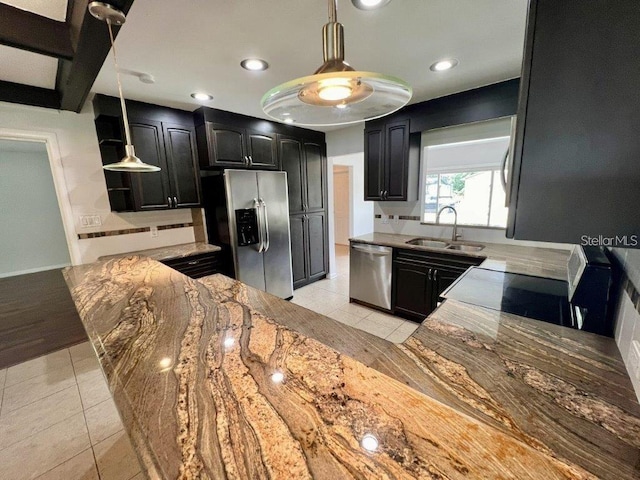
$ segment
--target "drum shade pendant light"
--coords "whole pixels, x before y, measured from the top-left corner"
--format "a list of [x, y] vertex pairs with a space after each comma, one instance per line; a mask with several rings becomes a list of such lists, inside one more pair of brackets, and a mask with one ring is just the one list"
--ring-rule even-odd
[[307, 126], [321, 126], [349, 124], [381, 117], [396, 111], [408, 103], [412, 95], [412, 88], [401, 79], [372, 72], [357, 71], [344, 61], [344, 49], [343, 26], [337, 22], [337, 0], [329, 0], [329, 22], [323, 26], [323, 65], [312, 75], [289, 81], [270, 90], [263, 96], [261, 104], [264, 112], [269, 116], [277, 120]]
[[135, 154], [134, 148], [132, 144], [128, 117], [121, 84], [112, 29], [112, 25], [120, 26], [125, 23], [126, 18], [123, 12], [104, 2], [95, 1], [88, 4], [89, 11], [94, 17], [107, 23], [113, 53], [113, 57], [123, 117], [126, 141], [125, 150], [125, 155], [119, 162], [105, 165], [104, 164], [103, 169], [111, 171], [130, 172], [156, 172], [161, 170], [159, 167], [142, 162]]

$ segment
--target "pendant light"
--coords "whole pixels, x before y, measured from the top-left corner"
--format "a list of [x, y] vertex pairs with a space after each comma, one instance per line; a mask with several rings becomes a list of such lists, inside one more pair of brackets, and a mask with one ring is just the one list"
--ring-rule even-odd
[[343, 26], [337, 22], [337, 0], [329, 0], [329, 22], [323, 26], [323, 65], [312, 75], [292, 80], [273, 88], [264, 95], [261, 102], [264, 113], [277, 120], [305, 126], [322, 126], [350, 124], [381, 117], [396, 111], [408, 103], [412, 95], [412, 88], [401, 79], [372, 72], [357, 71], [344, 61], [344, 49]]
[[125, 23], [126, 18], [123, 12], [106, 3], [97, 1], [92, 1], [88, 6], [89, 11], [94, 17], [107, 23], [112, 48], [120, 101], [122, 110], [126, 141], [125, 150], [125, 155], [119, 162], [105, 165], [104, 164], [103, 169], [111, 171], [128, 172], [156, 172], [161, 170], [159, 167], [142, 162], [135, 154], [134, 146], [132, 144], [129, 124], [124, 96], [123, 95], [112, 29], [112, 24], [119, 26]]

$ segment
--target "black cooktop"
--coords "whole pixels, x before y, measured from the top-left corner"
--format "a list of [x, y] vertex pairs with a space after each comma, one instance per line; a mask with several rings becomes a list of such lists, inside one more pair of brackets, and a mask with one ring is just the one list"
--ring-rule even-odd
[[572, 327], [572, 323], [568, 298], [568, 285], [566, 281], [491, 270], [476, 267], [472, 267], [441, 295], [445, 298], [453, 299], [467, 303], [559, 325]]

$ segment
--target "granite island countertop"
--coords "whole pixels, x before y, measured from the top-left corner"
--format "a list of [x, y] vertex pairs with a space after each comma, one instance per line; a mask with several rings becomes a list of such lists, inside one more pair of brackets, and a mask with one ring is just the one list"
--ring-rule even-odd
[[[566, 267], [570, 251], [565, 250], [492, 243], [468, 241], [473, 244], [479, 243], [485, 246], [482, 250], [474, 252], [450, 250], [446, 249], [407, 244], [406, 242], [419, 237], [414, 235], [390, 234], [377, 232], [356, 237], [350, 239], [351, 242], [372, 244], [412, 250], [420, 250], [485, 259], [481, 266], [488, 269], [565, 280], [567, 276]], [[441, 241], [450, 242], [446, 238]], [[462, 240], [456, 243], [466, 243]]]
[[[302, 324], [318, 315], [218, 274], [197, 282], [149, 258], [124, 257], [67, 269], [65, 273], [73, 298], [96, 351], [125, 425], [149, 478], [332, 478], [444, 478], [583, 479], [595, 477], [579, 465], [460, 412], [413, 388], [424, 372], [402, 348], [379, 339], [369, 344], [365, 333], [351, 335], [363, 343], [345, 354], [279, 322], [270, 312]], [[380, 445], [373, 453], [361, 447], [366, 435], [375, 435]], [[393, 373], [394, 379], [380, 371]], [[342, 325], [342, 331], [354, 330]]]
[[190, 243], [169, 246], [123, 253], [99, 257], [99, 261], [133, 255], [148, 257], [153, 260], [162, 261], [172, 260], [180, 258], [185, 258], [206, 253], [211, 253], [221, 251], [221, 247], [203, 242], [194, 242]]

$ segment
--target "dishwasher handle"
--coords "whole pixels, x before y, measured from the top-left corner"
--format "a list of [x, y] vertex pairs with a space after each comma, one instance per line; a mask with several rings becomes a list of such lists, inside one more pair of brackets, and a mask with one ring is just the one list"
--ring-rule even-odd
[[386, 256], [392, 254], [392, 248], [374, 245], [367, 245], [359, 244], [357, 245], [351, 245], [351, 248], [356, 251], [373, 255], [378, 256]]

